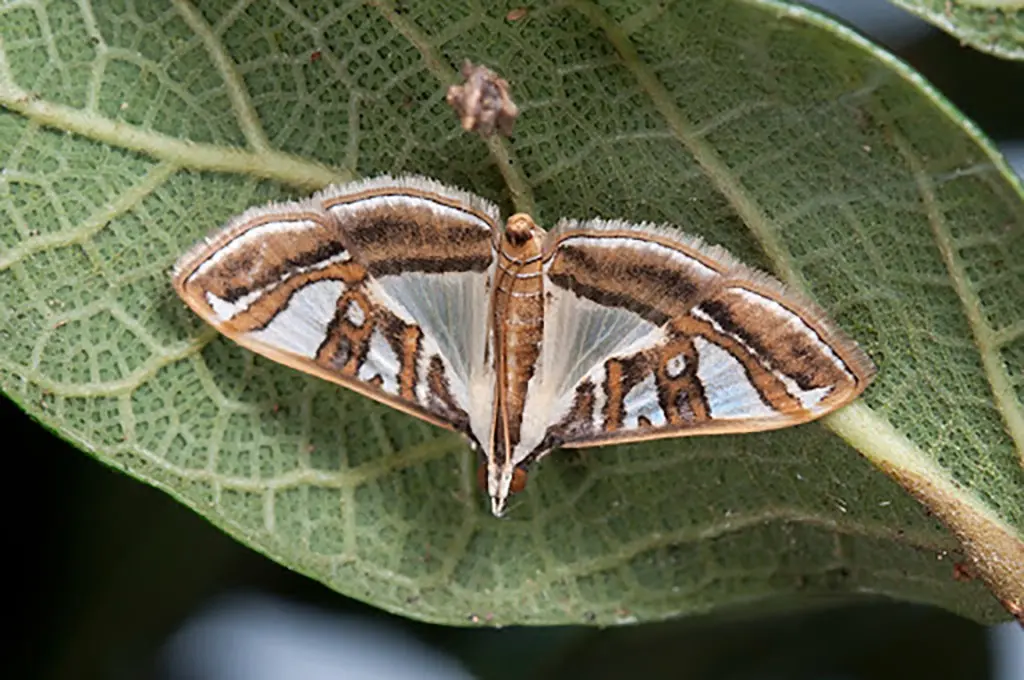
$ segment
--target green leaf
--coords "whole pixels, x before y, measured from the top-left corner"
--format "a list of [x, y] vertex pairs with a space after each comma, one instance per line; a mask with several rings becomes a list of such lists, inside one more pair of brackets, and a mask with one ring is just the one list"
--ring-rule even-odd
[[974, 48], [1007, 59], [1024, 60], [1024, 0], [890, 0], [895, 4], [917, 15]]
[[[569, 2], [530, 8], [524, 18], [475, 2], [245, 2], [11, 4], [0, 9], [0, 387], [29, 413], [100, 460], [169, 493], [241, 541], [343, 593], [408, 616], [448, 623], [552, 623], [650, 620], [732, 606], [791, 606], [821, 597], [870, 593], [934, 604], [986, 622], [1006, 615], [980, 582], [954, 579], [954, 563], [963, 558], [1012, 607], [1024, 553], [1024, 205], [1021, 188], [985, 139], [906, 67], [852, 33], [806, 10], [773, 2]], [[863, 400], [824, 422], [758, 435], [708, 437], [554, 455], [543, 462], [506, 521], [494, 520], [475, 490], [474, 460], [461, 440], [348, 392], [255, 357], [203, 326], [171, 292], [168, 267], [188, 245], [248, 205], [307, 193], [317, 185], [385, 172], [424, 173], [534, 214], [545, 225], [564, 215], [673, 222], [776, 274], [818, 300], [879, 364], [880, 375]], [[509, 80], [522, 111], [513, 140], [487, 143], [463, 133], [443, 97], [464, 57], [488, 64]], [[934, 516], [871, 463], [881, 466], [926, 504]]]

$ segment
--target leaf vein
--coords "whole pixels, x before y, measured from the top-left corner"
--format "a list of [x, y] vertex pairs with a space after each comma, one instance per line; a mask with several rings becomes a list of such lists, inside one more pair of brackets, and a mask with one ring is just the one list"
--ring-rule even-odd
[[808, 290], [806, 283], [793, 265], [786, 249], [779, 239], [775, 229], [754, 198], [714, 149], [697, 134], [699, 128], [687, 120], [655, 73], [641, 58], [627, 35], [604, 10], [588, 0], [569, 0], [568, 4], [576, 9], [602, 31], [619, 55], [625, 68], [632, 74], [667, 124], [676, 140], [690, 153], [712, 183], [729, 202], [746, 225], [774, 266], [776, 274], [786, 283], [801, 290]]
[[[437, 50], [417, 26], [396, 11], [395, 4], [392, 0], [380, 0], [374, 4], [382, 14], [409, 43], [420, 53], [426, 69], [443, 85], [451, 85], [457, 82], [456, 72], [442, 60]], [[521, 169], [522, 165], [515, 160], [514, 154], [509, 144], [497, 135], [488, 139], [486, 143], [489, 151], [509, 190], [516, 211], [535, 214], [535, 203], [531, 187]]]
[[0, 272], [6, 269], [14, 263], [46, 250], [83, 242], [98, 233], [113, 220], [127, 213], [140, 203], [179, 169], [176, 164], [164, 161], [154, 166], [134, 185], [120, 192], [115, 200], [87, 217], [76, 227], [48, 233], [24, 239], [16, 245], [0, 253]]
[[119, 148], [131, 150], [189, 169], [248, 175], [278, 181], [301, 189], [318, 189], [329, 184], [351, 181], [356, 175], [350, 168], [334, 168], [276, 150], [254, 151], [177, 139], [168, 135], [105, 117], [94, 112], [40, 99], [21, 89], [12, 78], [3, 45], [0, 40], [0, 106], [20, 114], [34, 123], [72, 133]]
[[228, 54], [217, 33], [204, 19], [195, 6], [187, 0], [172, 0], [172, 4], [184, 21], [200, 40], [222, 80], [236, 119], [243, 134], [251, 148], [258, 153], [266, 153], [271, 147], [254, 107], [245, 83], [238, 71], [234, 62]]
[[915, 177], [934, 240], [969, 325], [997, 408], [1002, 418], [1008, 434], [1014, 442], [1020, 463], [1024, 467], [1024, 410], [1013, 387], [1007, 367], [999, 351], [998, 337], [983, 315], [981, 302], [975, 289], [970, 280], [960, 255], [954, 244], [954, 238], [939, 206], [932, 181], [903, 135], [893, 133], [893, 142]]
[[151, 379], [164, 367], [188, 357], [196, 353], [217, 335], [216, 330], [208, 326], [192, 339], [172, 349], [166, 349], [154, 355], [129, 375], [119, 380], [105, 381], [92, 381], [77, 383], [54, 380], [34, 370], [0, 357], [0, 368], [36, 385], [39, 389], [65, 397], [112, 397], [132, 392]]

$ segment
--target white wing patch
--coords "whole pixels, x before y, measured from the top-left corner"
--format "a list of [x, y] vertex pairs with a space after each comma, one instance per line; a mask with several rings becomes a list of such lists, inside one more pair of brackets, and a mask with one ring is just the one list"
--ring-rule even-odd
[[355, 327], [362, 327], [366, 320], [366, 314], [357, 301], [351, 300], [346, 309], [345, 315], [347, 320]]
[[717, 345], [700, 337], [694, 337], [694, 345], [698, 353], [697, 376], [703, 386], [711, 417], [716, 418], [771, 418], [777, 416], [776, 411], [763, 402], [758, 391], [754, 388], [741, 363], [731, 354]]
[[828, 386], [806, 390], [799, 387], [795, 380], [780, 372], [775, 373], [781, 380], [785, 386], [788, 393], [798, 399], [803, 407], [813, 413], [819, 411], [817, 407], [820, 402], [832, 391], [832, 387]]
[[239, 314], [245, 311], [255, 302], [265, 295], [265, 291], [261, 289], [249, 292], [232, 302], [221, 298], [208, 291], [205, 295], [207, 302], [220, 322], [225, 322], [230, 320]]
[[651, 426], [657, 427], [665, 425], [667, 421], [664, 411], [661, 405], [655, 377], [653, 373], [649, 373], [643, 380], [632, 387], [623, 400], [624, 413], [623, 424], [626, 429], [636, 429], [640, 427], [640, 418], [645, 418]]
[[440, 354], [451, 362], [453, 373], [450, 377], [468, 385], [473, 375], [483, 366], [486, 346], [488, 300], [487, 293], [490, 273], [467, 272], [436, 274], [410, 272], [397, 276], [386, 276], [375, 279], [371, 286], [372, 295], [407, 323], [420, 326], [424, 334], [435, 340]]
[[297, 290], [282, 310], [276, 314], [265, 328], [244, 334], [246, 338], [270, 347], [309, 359], [315, 358], [318, 349], [326, 336], [328, 325], [335, 316], [338, 300], [344, 291], [346, 284], [337, 280], [321, 280], [307, 285]]
[[666, 365], [666, 373], [669, 378], [675, 379], [682, 375], [686, 368], [686, 359], [685, 354], [681, 353], [670, 358]]
[[378, 376], [382, 379], [381, 389], [389, 394], [398, 394], [398, 376], [400, 369], [400, 360], [389, 342], [379, 328], [375, 328], [372, 332], [366, 357], [359, 369], [357, 375], [359, 380], [367, 382]]
[[544, 341], [539, 361], [539, 367], [544, 383], [543, 389], [553, 394], [571, 392], [584, 376], [596, 366], [601, 365], [610, 357], [628, 354], [653, 346], [665, 339], [664, 331], [632, 312], [621, 308], [603, 306], [546, 281], [546, 290], [551, 294], [545, 310]]
[[398, 276], [385, 276], [373, 280], [370, 287], [371, 295], [407, 323], [418, 325], [423, 333], [423, 349], [417, 384], [423, 393], [417, 397], [423, 405], [428, 401], [426, 376], [431, 356], [440, 356], [444, 364], [452, 398], [469, 417], [474, 436], [483, 441], [489, 433], [494, 395], [494, 375], [492, 367], [485, 361], [488, 338], [489, 289], [492, 271], [484, 272], [449, 272], [442, 274], [408, 272]]
[[[597, 386], [598, 407], [594, 410], [599, 415], [604, 404], [604, 364], [610, 358], [632, 354], [658, 344], [665, 339], [665, 331], [629, 310], [601, 305], [546, 280], [547, 301], [545, 306], [544, 337], [536, 370], [528, 391], [524, 408], [521, 438], [513, 457], [514, 461], [522, 460], [541, 442], [549, 426], [560, 421], [573, 405], [576, 388], [585, 377]], [[638, 411], [636, 416], [644, 415], [653, 422], [657, 415]], [[658, 408], [662, 422], [665, 414]]]

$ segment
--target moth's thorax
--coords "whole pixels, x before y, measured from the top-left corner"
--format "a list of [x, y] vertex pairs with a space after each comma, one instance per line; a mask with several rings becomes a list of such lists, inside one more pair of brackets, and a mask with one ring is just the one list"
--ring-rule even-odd
[[529, 383], [536, 369], [543, 332], [544, 308], [542, 266], [542, 246], [545, 232], [537, 226], [529, 216], [521, 213], [510, 217], [499, 241], [491, 304], [491, 320], [494, 331], [496, 383], [494, 421], [492, 425], [488, 485], [492, 495], [507, 496], [507, 483], [513, 467], [513, 453], [521, 437], [522, 417]]

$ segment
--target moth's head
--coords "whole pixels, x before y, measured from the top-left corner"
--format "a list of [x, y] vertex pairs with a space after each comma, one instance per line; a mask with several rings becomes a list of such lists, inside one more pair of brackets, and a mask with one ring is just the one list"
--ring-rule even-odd
[[522, 213], [516, 213], [507, 219], [502, 239], [502, 250], [511, 256], [518, 259], [526, 259], [534, 257], [541, 252], [546, 233], [543, 229], [538, 226], [528, 214]]

